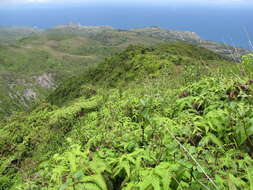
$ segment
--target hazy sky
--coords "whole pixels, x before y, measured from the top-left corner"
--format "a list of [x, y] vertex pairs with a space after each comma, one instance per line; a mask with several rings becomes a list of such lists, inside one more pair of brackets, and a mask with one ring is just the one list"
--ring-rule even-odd
[[253, 0], [0, 0], [0, 3], [5, 3], [7, 4], [14, 3], [18, 4], [23, 3], [67, 3], [69, 4], [72, 3], [118, 3], [116, 4], [125, 3], [143, 3], [162, 4], [167, 4], [186, 3], [198, 3], [204, 4], [202, 3], [209, 4], [239, 4], [237, 5], [244, 4], [253, 4]]
[[53, 8], [59, 6], [70, 6], [89, 5], [107, 5], [120, 6], [124, 5], [131, 6], [159, 6], [180, 7], [193, 6], [197, 7], [202, 6], [213, 7], [228, 8], [232, 8], [241, 9], [248, 8], [253, 9], [253, 0], [0, 0], [0, 9], [4, 10], [20, 8], [23, 9], [31, 7], [36, 8], [36, 7], [41, 8]]

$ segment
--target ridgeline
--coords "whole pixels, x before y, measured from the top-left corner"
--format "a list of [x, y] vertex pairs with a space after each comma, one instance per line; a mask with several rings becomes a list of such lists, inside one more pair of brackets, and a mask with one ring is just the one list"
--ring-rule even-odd
[[42, 190], [121, 190], [165, 190], [240, 189], [251, 190], [253, 186], [253, 132], [252, 123], [253, 114], [252, 110], [253, 102], [253, 56], [249, 55], [243, 57], [242, 62], [238, 63], [202, 47], [182, 42], [172, 42], [158, 45], [132, 45], [91, 67], [87, 67], [77, 74], [63, 81], [44, 99], [37, 103], [26, 112], [18, 113], [2, 120], [0, 124], [0, 190], [19, 190], [23, 189]]

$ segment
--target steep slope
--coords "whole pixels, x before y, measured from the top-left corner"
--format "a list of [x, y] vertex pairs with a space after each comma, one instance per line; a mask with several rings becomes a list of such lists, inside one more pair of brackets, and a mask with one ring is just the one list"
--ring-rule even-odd
[[55, 51], [51, 51], [51, 49], [45, 48], [40, 48], [21, 46], [2, 45], [0, 48], [0, 95], [1, 99], [0, 106], [0, 116], [11, 114], [12, 112], [27, 109], [37, 101], [42, 99], [57, 86], [59, 82], [65, 79], [81, 72], [87, 65], [95, 62], [94, 57], [81, 57], [63, 54], [57, 55]]
[[226, 46], [220, 43], [213, 42], [209, 42], [202, 40], [195, 33], [189, 32], [167, 30], [157, 27], [151, 27], [128, 30], [119, 30], [109, 26], [83, 26], [71, 23], [72, 24], [58, 26], [45, 30], [41, 30], [34, 28], [18, 27], [0, 28], [0, 36], [2, 35], [4, 39], [8, 39], [9, 43], [0, 45], [0, 96], [1, 100], [0, 105], [0, 117], [11, 114], [11, 113], [28, 109], [37, 102], [45, 98], [62, 80], [79, 74], [89, 66], [93, 67], [107, 56], [112, 55], [124, 49], [130, 45], [140, 45], [152, 46], [156, 44], [160, 44], [166, 41], [183, 41], [188, 42], [206, 47], [222, 55], [227, 55], [230, 59], [235, 60], [247, 51]]
[[[172, 43], [160, 45], [154, 47], [130, 46], [123, 52], [109, 58], [102, 62], [96, 67], [89, 69], [84, 75], [75, 77], [60, 85], [47, 99], [52, 103], [61, 104], [67, 101], [64, 99], [70, 99], [81, 96], [79, 93], [82, 85], [86, 83], [100, 87], [123, 87], [130, 85], [132, 80], [136, 83], [141, 82], [146, 79], [162, 76], [165, 72], [170, 75], [169, 78], [181, 78], [180, 74], [191, 75], [191, 72], [199, 72], [201, 78], [201, 74], [206, 74], [207, 70], [203, 71], [206, 65], [211, 65], [210, 69], [215, 69], [220, 64], [219, 68], [222, 68], [223, 64], [233, 66], [234, 63], [225, 58], [205, 49], [190, 44], [173, 42], [175, 43]], [[192, 67], [200, 69], [199, 71], [192, 70], [186, 71]], [[204, 71], [204, 73], [200, 72]]]
[[[20, 39], [14, 44], [6, 44], [0, 46], [0, 76], [1, 80], [0, 89], [0, 96], [2, 101], [0, 103], [0, 116], [8, 115], [13, 112], [28, 109], [36, 102], [44, 98], [58, 85], [60, 81], [80, 73], [88, 66], [92, 66], [102, 60], [107, 56], [111, 55], [125, 48], [130, 44], [143, 44], [150, 45], [155, 43], [159, 43], [162, 41], [147, 37], [143, 37], [136, 34], [122, 32], [106, 27], [83, 27], [80, 30], [71, 26], [59, 26], [42, 32], [35, 32]], [[13, 32], [14, 28], [9, 29]], [[20, 36], [23, 33], [21, 29]]]
[[234, 188], [250, 190], [252, 183], [253, 162], [252, 157], [252, 99], [253, 91], [251, 78], [253, 74], [252, 57], [248, 56], [244, 58], [245, 62], [240, 64], [232, 62], [208, 50], [185, 43], [172, 43], [153, 47], [131, 46], [124, 51], [108, 58], [97, 67], [88, 70], [81, 75], [72, 78], [61, 85], [42, 103], [29, 112], [13, 116], [1, 121], [0, 136], [0, 189], [51, 189], [76, 189], [111, 190], [128, 189], [132, 190], [171, 189], [187, 189], [191, 190], [202, 189], [225, 189]]

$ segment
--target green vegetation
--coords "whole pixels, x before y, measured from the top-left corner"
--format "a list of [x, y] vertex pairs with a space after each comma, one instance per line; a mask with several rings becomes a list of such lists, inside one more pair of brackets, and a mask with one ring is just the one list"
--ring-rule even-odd
[[101, 61], [106, 57], [122, 50], [130, 44], [141, 44], [150, 45], [162, 42], [159, 40], [129, 32], [121, 31], [108, 27], [83, 27], [82, 29], [67, 27], [54, 28], [43, 31], [37, 30], [33, 28], [25, 28], [13, 27], [7, 28], [0, 27], [0, 36], [7, 40], [2, 41], [0, 37], [0, 113], [0, 118], [18, 111], [28, 110], [32, 106], [47, 96], [62, 81], [73, 76], [77, 76], [85, 70], [87, 66], [92, 66]]
[[[74, 76], [79, 76], [87, 67], [94, 67], [107, 57], [118, 53], [126, 48], [130, 45], [139, 45], [152, 47], [165, 42], [163, 41], [179, 41], [188, 42], [206, 47], [211, 50], [221, 55], [226, 56], [231, 59], [236, 60], [249, 51], [236, 48], [219, 43], [202, 40], [199, 36], [191, 32], [168, 30], [157, 27], [151, 27], [128, 30], [120, 30], [107, 26], [84, 26], [73, 24], [58, 26], [45, 30], [40, 30], [35, 28], [23, 27], [0, 27], [0, 116], [1, 118], [16, 112], [28, 110], [39, 101], [45, 98], [63, 81]], [[152, 64], [157, 64], [154, 59], [161, 60], [157, 55], [151, 57], [146, 56], [147, 66], [145, 67], [150, 67], [148, 61]], [[128, 72], [127, 76], [123, 76], [130, 81], [136, 76], [131, 76], [138, 72]], [[177, 60], [173, 58], [175, 51], [170, 58], [164, 58], [180, 64], [181, 60]], [[186, 57], [181, 57], [184, 63], [193, 61]], [[152, 75], [159, 75], [158, 71]], [[143, 56], [139, 56], [140, 62]], [[145, 68], [153, 70], [157, 68]]]
[[42, 31], [36, 28], [28, 27], [0, 27], [0, 43], [15, 43], [17, 39], [18, 40], [25, 37], [30, 35], [33, 34], [42, 32]]
[[88, 64], [92, 64], [96, 61], [91, 57], [74, 57], [62, 55], [56, 56], [53, 51], [41, 48], [26, 48], [22, 46], [18, 46], [2, 45], [0, 48], [0, 109], [0, 116], [8, 115], [16, 111], [21, 111], [27, 109], [36, 102], [44, 98], [48, 95], [61, 80], [66, 80], [66, 78], [82, 72]]
[[[110, 55], [118, 49], [122, 49], [124, 47], [118, 48], [103, 46], [99, 43], [95, 41], [69, 34], [55, 35], [49, 32], [47, 35], [39, 33], [20, 39], [17, 43], [10, 45], [0, 45], [0, 96], [0, 117], [10, 114], [17, 111], [27, 110], [36, 102], [46, 97], [61, 81], [74, 75], [78, 75], [88, 66], [98, 62], [103, 59], [106, 55]], [[46, 86], [42, 83], [46, 81]], [[30, 94], [26, 92], [31, 92]]]
[[253, 68], [252, 55], [244, 56], [242, 63], [232, 62], [208, 50], [193, 45], [182, 43], [171, 43], [152, 47], [131, 46], [122, 52], [107, 58], [96, 66], [90, 67], [82, 74], [75, 76], [64, 82], [42, 102], [28, 112], [17, 114], [7, 118], [0, 123], [0, 189], [23, 190], [120, 190], [181, 190], [224, 189], [231, 190], [240, 189], [251, 190], [253, 186], [253, 130], [252, 126], [253, 86]]
[[235, 61], [241, 60], [240, 59], [242, 54], [246, 54], [250, 52], [242, 48], [236, 48], [227, 44], [223, 43], [215, 42], [201, 39], [201, 37], [196, 34], [197, 33], [186, 31], [182, 31], [170, 30], [164, 29], [160, 27], [155, 26], [153, 27], [147, 27], [134, 29], [130, 30], [136, 32], [139, 34], [144, 35], [151, 36], [154, 38], [166, 41], [175, 41], [186, 42], [198, 45], [204, 47], [217, 53], [218, 54], [231, 58]]

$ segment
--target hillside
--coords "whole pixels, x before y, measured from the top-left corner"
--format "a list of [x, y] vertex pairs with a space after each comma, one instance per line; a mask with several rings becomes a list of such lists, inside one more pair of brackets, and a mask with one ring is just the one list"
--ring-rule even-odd
[[215, 42], [209, 42], [201, 39], [197, 34], [190, 32], [167, 30], [157, 27], [151, 27], [128, 30], [121, 30], [108, 26], [83, 26], [71, 23], [70, 24], [53, 27], [46, 30], [40, 30], [35, 28], [21, 27], [0, 27], [0, 113], [0, 117], [16, 112], [30, 109], [35, 104], [46, 97], [56, 87], [63, 81], [73, 76], [80, 75], [87, 67], [94, 67], [106, 57], [121, 51], [131, 45], [140, 45], [151, 46], [164, 43], [167, 41], [179, 41], [188, 42], [209, 48], [222, 56], [226, 56], [232, 60], [238, 60], [238, 57], [248, 52], [247, 50], [239, 49]]
[[175, 42], [151, 47], [139, 46], [130, 46], [125, 50], [107, 58], [95, 67], [89, 68], [81, 74], [73, 77], [60, 85], [48, 98], [28, 112], [18, 114], [1, 121], [0, 136], [0, 190], [30, 189], [51, 190], [61, 189], [70, 190], [88, 189], [97, 190], [168, 190], [187, 189], [191, 190], [202, 189], [240, 189], [251, 190], [253, 186], [252, 123], [252, 97], [253, 93], [252, 80], [253, 71], [252, 64], [252, 56], [245, 56], [242, 63], [238, 64], [229, 60], [206, 49], [185, 43]]
[[[83, 71], [88, 66], [92, 66], [103, 60], [107, 56], [111, 55], [125, 48], [130, 44], [144, 44], [148, 45], [162, 42], [148, 37], [144, 37], [134, 34], [129, 34], [122, 32], [112, 31], [102, 32], [102, 27], [90, 27], [84, 29], [80, 32], [76, 29], [74, 34], [70, 27], [64, 28], [60, 27], [56, 27], [43, 32], [36, 32], [24, 37], [13, 43], [14, 38], [7, 43], [0, 45], [0, 100], [0, 117], [4, 115], [8, 115], [15, 111], [27, 110], [35, 103], [44, 98], [62, 81], [72, 76], [77, 75]], [[11, 28], [10, 30], [14, 34], [17, 29]], [[14, 37], [14, 35], [8, 37]]]
[[14, 45], [16, 46], [8, 45], [2, 45], [0, 48], [0, 96], [1, 98], [0, 115], [6, 115], [12, 112], [27, 109], [35, 102], [43, 98], [56, 87], [59, 82], [75, 74], [82, 72], [86, 65], [89, 64], [95, 63], [97, 60], [91, 56], [74, 56], [56, 52], [46, 47], [33, 47]]
[[133, 31], [143, 35], [152, 36], [152, 37], [166, 41], [176, 41], [189, 42], [206, 48], [216, 53], [230, 58], [236, 61], [240, 60], [241, 56], [245, 54], [250, 52], [242, 48], [234, 47], [225, 43], [216, 42], [208, 41], [203, 39], [195, 33], [194, 32], [184, 31], [169, 30], [161, 28], [162, 27], [146, 27], [144, 28], [139, 28], [130, 30]]
[[37, 28], [31, 27], [0, 27], [0, 43], [14, 43], [18, 40], [22, 38], [26, 37], [30, 35], [42, 32], [43, 31]]

